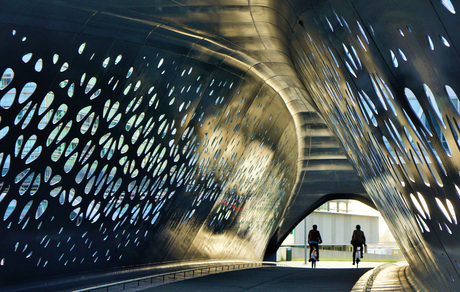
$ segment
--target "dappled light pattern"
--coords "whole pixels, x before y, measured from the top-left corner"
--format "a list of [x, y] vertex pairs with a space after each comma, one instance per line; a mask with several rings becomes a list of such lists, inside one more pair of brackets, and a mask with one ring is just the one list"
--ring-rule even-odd
[[[261, 80], [249, 84], [243, 77], [198, 60], [163, 50], [137, 45], [126, 46], [123, 42], [86, 36], [50, 37], [45, 49], [40, 44], [41, 36], [13, 27], [7, 31], [2, 31], [1, 39], [10, 45], [1, 48], [2, 55], [10, 56], [1, 64], [0, 101], [0, 212], [2, 220], [0, 244], [1, 282], [5, 283], [89, 271], [165, 261], [175, 261], [195, 257], [205, 259], [228, 258], [253, 259], [262, 257], [268, 240], [279, 221], [294, 184], [297, 156], [297, 141], [289, 113], [277, 93]], [[243, 241], [254, 248], [243, 251], [236, 249]]]
[[[446, 30], [457, 31], [452, 19], [456, 7], [449, 1], [434, 1], [434, 9], [428, 1], [418, 4], [429, 22], [420, 19], [410, 4], [392, 1], [384, 9], [376, 2], [352, 6], [348, 2], [333, 1], [317, 6], [300, 17], [299, 31], [296, 45], [297, 65], [306, 85], [323, 115], [341, 142], [364, 185], [394, 233], [407, 259], [422, 278], [431, 278], [438, 281], [438, 289], [445, 291], [455, 290], [460, 280], [460, 253], [458, 247], [460, 232], [456, 215], [460, 208], [460, 180], [458, 164], [460, 156], [460, 122], [458, 93], [460, 89], [457, 78], [459, 59]], [[393, 17], [403, 12], [405, 18]]]

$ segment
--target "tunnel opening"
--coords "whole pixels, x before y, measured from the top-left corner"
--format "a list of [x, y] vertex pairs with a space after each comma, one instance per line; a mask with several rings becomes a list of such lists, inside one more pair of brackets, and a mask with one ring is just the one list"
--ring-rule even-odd
[[317, 225], [318, 230], [320, 231], [322, 242], [319, 246], [322, 260], [335, 260], [342, 261], [351, 260], [352, 252], [351, 237], [356, 225], [360, 225], [366, 237], [365, 257], [370, 260], [394, 262], [404, 259], [398, 246], [388, 227], [380, 214], [374, 207], [357, 200], [351, 199], [335, 199], [326, 201], [302, 219], [297, 225], [293, 227], [290, 233], [285, 237], [277, 251], [276, 259], [278, 262], [287, 261], [306, 261], [305, 254], [309, 252], [308, 235], [313, 225]]

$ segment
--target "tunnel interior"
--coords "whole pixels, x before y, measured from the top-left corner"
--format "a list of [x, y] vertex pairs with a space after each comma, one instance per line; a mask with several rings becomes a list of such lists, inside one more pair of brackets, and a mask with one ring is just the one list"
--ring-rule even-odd
[[353, 198], [377, 207], [390, 227], [416, 278], [423, 279], [427, 289], [459, 290], [460, 279], [457, 214], [460, 203], [459, 150], [459, 72], [458, 1], [372, 1], [356, 0], [243, 2], [215, 1], [129, 1], [18, 1], [6, 3], [0, 13], [0, 74], [0, 234], [0, 285], [14, 285], [62, 278], [108, 274], [125, 269], [140, 269], [161, 264], [227, 260], [268, 260], [293, 227], [322, 203], [335, 198]]

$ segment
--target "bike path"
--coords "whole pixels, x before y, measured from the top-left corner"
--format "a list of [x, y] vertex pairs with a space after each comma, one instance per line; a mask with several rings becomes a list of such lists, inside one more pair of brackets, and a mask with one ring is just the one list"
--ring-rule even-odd
[[320, 268], [314, 269], [308, 268], [308, 269], [288, 267], [266, 267], [262, 268], [257, 268], [233, 271], [210, 275], [167, 284], [142, 290], [144, 292], [161, 292], [166, 291], [170, 292], [177, 291], [213, 292], [217, 291], [224, 292], [235, 292], [239, 291], [252, 292], [261, 291], [266, 292], [293, 291], [307, 291], [348, 292], [352, 290], [355, 284], [360, 278], [364, 274], [372, 268], [361, 267], [352, 269], [346, 268], [324, 269]]

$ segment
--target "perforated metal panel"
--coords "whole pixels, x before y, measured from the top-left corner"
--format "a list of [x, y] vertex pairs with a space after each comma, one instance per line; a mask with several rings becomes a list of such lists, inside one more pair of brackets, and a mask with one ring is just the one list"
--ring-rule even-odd
[[0, 93], [1, 138], [0, 151], [2, 173], [0, 203], [1, 223], [1, 283], [6, 283], [128, 266], [189, 259], [262, 258], [267, 241], [279, 219], [294, 184], [296, 169], [297, 143], [289, 113], [275, 91], [249, 73], [233, 74], [208, 63], [165, 50], [99, 37], [36, 30], [16, 25], [3, 25], [0, 38], [9, 45], [1, 48], [2, 75]]
[[460, 196], [458, 168], [459, 147], [458, 122], [459, 118], [458, 87], [458, 55], [454, 36], [458, 27], [451, 25], [456, 13], [451, 1], [414, 1], [404, 2], [392, 1], [378, 2], [356, 1], [350, 2], [330, 1], [314, 8], [301, 16], [296, 41], [297, 65], [308, 88], [328, 123], [337, 135], [375, 204], [386, 219], [412, 267], [423, 278], [431, 279], [428, 283], [441, 290], [458, 290], [460, 267], [457, 216]]

